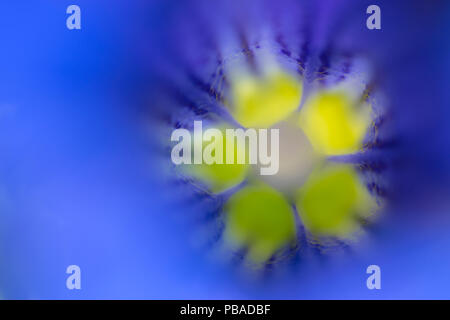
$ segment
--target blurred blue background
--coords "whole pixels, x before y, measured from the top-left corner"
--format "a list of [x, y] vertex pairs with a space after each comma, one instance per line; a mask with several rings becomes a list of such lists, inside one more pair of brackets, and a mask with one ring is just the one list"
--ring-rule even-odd
[[[361, 1], [349, 11], [339, 9], [340, 5], [355, 2], [343, 1], [334, 6], [337, 14], [355, 28], [353, 41], [370, 52], [383, 72], [386, 92], [395, 107], [396, 125], [403, 142], [399, 148], [400, 159], [410, 159], [393, 178], [399, 194], [398, 203], [385, 213], [386, 219], [378, 226], [364, 250], [339, 259], [322, 258], [299, 264], [287, 275], [258, 279], [237, 273], [231, 266], [210, 261], [208, 253], [191, 244], [193, 229], [176, 218], [178, 214], [189, 215], [189, 208], [167, 207], [163, 200], [171, 196], [170, 190], [161, 188], [160, 169], [152, 148], [151, 128], [147, 128], [142, 114], [152, 115], [151, 105], [143, 102], [157, 79], [152, 73], [152, 67], [164, 53], [165, 44], [170, 40], [173, 13], [186, 6], [200, 6], [199, 2], [181, 4], [176, 1], [75, 1], [82, 11], [82, 30], [66, 29], [66, 9], [72, 2], [50, 1], [3, 1], [0, 5], [0, 182], [0, 297], [8, 299], [255, 299], [341, 298], [345, 299], [450, 298], [450, 228], [448, 199], [450, 171], [449, 91], [450, 11], [446, 2], [408, 1], [376, 1], [382, 9], [382, 30], [376, 34], [365, 29], [365, 8], [372, 3]], [[66, 267], [72, 264], [80, 265], [82, 273], [82, 290], [66, 290]], [[382, 289], [370, 291], [366, 287], [366, 267], [377, 263], [382, 269]], [[312, 29], [320, 23], [312, 20]], [[238, 5], [237, 1], [231, 1], [230, 6]]]

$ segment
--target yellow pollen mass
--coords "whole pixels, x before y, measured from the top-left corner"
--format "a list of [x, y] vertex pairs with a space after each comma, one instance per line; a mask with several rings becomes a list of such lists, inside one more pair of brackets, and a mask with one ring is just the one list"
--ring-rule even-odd
[[366, 217], [370, 215], [375, 206], [374, 201], [365, 187], [360, 181], [356, 173], [350, 165], [334, 164], [318, 170], [312, 173], [306, 183], [298, 192], [296, 198], [296, 205], [302, 221], [307, 229], [316, 234], [330, 236], [347, 236], [358, 227], [357, 216]]
[[362, 143], [368, 127], [370, 123], [370, 111], [367, 105], [358, 105], [350, 95], [344, 92], [338, 91], [326, 91], [320, 92], [308, 99], [300, 112], [299, 123], [311, 142], [316, 151], [320, 152], [327, 155], [339, 155], [351, 153], [359, 151], [362, 147]]
[[[214, 149], [213, 153], [221, 152], [222, 163], [216, 163], [208, 164], [202, 161], [202, 164], [194, 164], [184, 165], [184, 171], [190, 176], [202, 182], [214, 193], [219, 193], [239, 184], [245, 179], [250, 166], [249, 163], [239, 164], [237, 160], [241, 154], [245, 154], [246, 150], [243, 148], [239, 148], [237, 144], [233, 144], [234, 148], [230, 148], [231, 143], [228, 140], [225, 133], [226, 129], [223, 127], [219, 129], [222, 133], [222, 139], [218, 140], [214, 139], [210, 142], [201, 141], [203, 153], [205, 152], [207, 148]], [[227, 155], [233, 158], [233, 163], [227, 165]]]
[[279, 249], [290, 242], [295, 238], [295, 224], [294, 213], [283, 195], [275, 190], [263, 184], [259, 184], [245, 188], [232, 196], [227, 203], [225, 208], [226, 212], [226, 238], [236, 246], [246, 247], [249, 251], [248, 254], [251, 261], [256, 262], [263, 262], [268, 259]]
[[265, 75], [259, 76], [248, 74], [237, 76], [232, 82], [231, 87], [232, 101], [231, 112], [235, 119], [244, 127], [267, 128], [284, 119], [299, 107], [302, 95], [302, 85], [301, 81], [286, 73], [281, 71], [273, 71]]

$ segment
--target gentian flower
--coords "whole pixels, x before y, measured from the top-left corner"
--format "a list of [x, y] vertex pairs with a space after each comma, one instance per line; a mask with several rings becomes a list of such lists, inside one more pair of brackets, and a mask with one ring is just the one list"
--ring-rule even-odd
[[[374, 86], [373, 66], [367, 58], [357, 52], [346, 52], [338, 49], [334, 52], [319, 50], [321, 43], [302, 30], [302, 24], [287, 25], [287, 21], [295, 21], [308, 6], [287, 1], [278, 6], [273, 14], [282, 16], [285, 21], [278, 21], [275, 17], [263, 26], [262, 22], [267, 12], [259, 12], [250, 6], [244, 10], [244, 21], [233, 6], [221, 8], [225, 13], [214, 13], [215, 20], [204, 34], [195, 34], [202, 22], [212, 18], [200, 13], [197, 22], [181, 21], [175, 30], [191, 41], [174, 45], [182, 51], [175, 56], [175, 68], [185, 72], [175, 72], [179, 87], [170, 84], [170, 94], [176, 93], [177, 105], [165, 109], [169, 127], [193, 129], [194, 120], [202, 120], [205, 127], [218, 128], [224, 132], [226, 128], [277, 128], [280, 133], [280, 168], [276, 175], [259, 176], [256, 172], [261, 168], [261, 163], [251, 166], [247, 164], [194, 164], [172, 170], [170, 174], [182, 181], [188, 181], [187, 188], [216, 201], [216, 218], [221, 225], [217, 242], [223, 253], [230, 248], [250, 264], [260, 265], [303, 250], [302, 246], [313, 246], [318, 243], [328, 245], [356, 242], [362, 233], [361, 225], [368, 225], [384, 199], [378, 173], [367, 159], [374, 156], [373, 148], [377, 145], [379, 124], [385, 115], [383, 94]], [[224, 149], [224, 161], [230, 151], [236, 157], [249, 151], [246, 147], [234, 150]], [[228, 140], [211, 143], [217, 148], [228, 145]], [[202, 2], [199, 10], [206, 10], [209, 5]], [[236, 22], [229, 26], [222, 19]], [[270, 3], [266, 3], [261, 7], [268, 10]], [[307, 238], [306, 242], [300, 244], [302, 238]], [[260, 29], [251, 23], [259, 24]]]
[[[448, 298], [450, 260], [448, 256], [450, 172], [449, 45], [450, 19], [448, 1], [407, 0], [403, 1], [297, 0], [81, 1], [82, 30], [67, 30], [64, 19], [67, 4], [46, 0], [29, 11], [29, 3], [3, 0], [0, 96], [0, 297], [24, 299], [149, 299], [277, 299]], [[206, 128], [280, 128], [280, 167], [277, 175], [262, 176], [257, 165], [189, 168], [175, 167], [171, 161], [171, 133], [178, 128], [192, 130], [193, 120], [201, 120]], [[77, 264], [82, 270], [81, 290], [66, 289], [67, 266]], [[367, 7], [374, 4], [381, 8], [381, 30], [366, 29]], [[380, 266], [382, 290], [369, 290], [366, 286], [368, 265]]]

